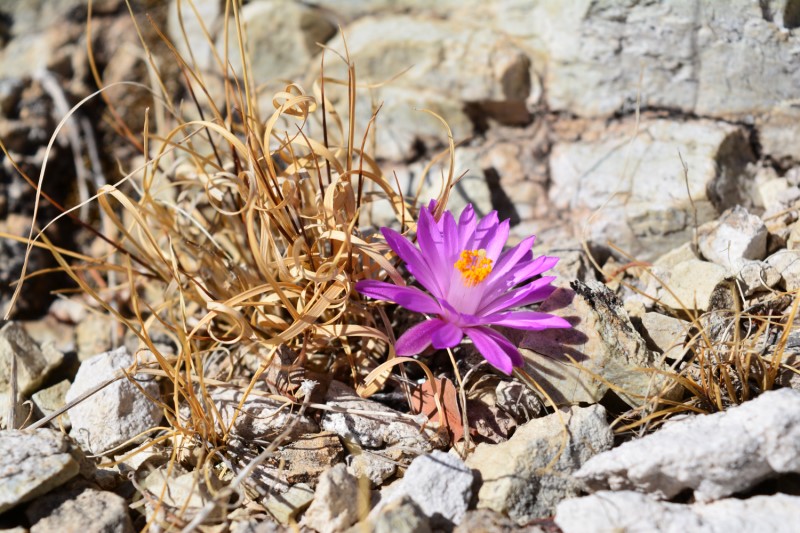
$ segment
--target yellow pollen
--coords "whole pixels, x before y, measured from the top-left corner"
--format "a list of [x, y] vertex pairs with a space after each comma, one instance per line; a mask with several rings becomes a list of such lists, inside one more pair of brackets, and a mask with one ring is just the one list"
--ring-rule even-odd
[[492, 260], [486, 257], [486, 252], [483, 248], [478, 250], [465, 250], [461, 252], [460, 258], [453, 266], [461, 272], [465, 286], [475, 286], [485, 279], [492, 272]]

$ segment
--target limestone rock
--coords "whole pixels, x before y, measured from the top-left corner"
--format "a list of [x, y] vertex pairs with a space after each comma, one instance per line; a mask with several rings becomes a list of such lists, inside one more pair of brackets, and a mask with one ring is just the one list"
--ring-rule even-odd
[[546, 530], [536, 525], [520, 526], [504, 515], [488, 509], [476, 509], [468, 512], [461, 524], [455, 528], [454, 533], [546, 533]]
[[382, 507], [379, 513], [370, 519], [356, 524], [348, 530], [348, 533], [358, 533], [364, 531], [369, 531], [375, 533], [428, 533], [432, 531], [428, 519], [413, 499], [405, 494]]
[[[520, 427], [508, 442], [495, 445], [480, 444], [467, 461], [467, 465], [481, 472], [483, 483], [480, 489], [478, 507], [489, 509], [508, 516], [520, 524], [552, 514], [560, 500], [577, 495], [582, 486], [569, 476], [594, 455], [610, 448], [613, 442], [613, 434], [605, 418], [605, 409], [597, 404], [587, 408], [576, 407], [543, 418], [535, 419]], [[558, 455], [550, 470], [544, 470]], [[567, 440], [565, 449], [561, 450], [565, 435]]]
[[696, 500], [704, 502], [715, 500], [747, 489], [774, 475], [800, 472], [800, 393], [789, 388], [764, 393], [760, 396], [728, 411], [709, 415], [700, 415], [674, 422], [651, 434], [637, 440], [627, 442], [616, 448], [591, 459], [574, 475], [593, 490], [637, 490], [651, 493], [661, 498], [669, 498], [686, 489], [692, 489]]
[[[558, 405], [569, 405], [581, 402], [598, 402], [608, 390], [608, 385], [594, 378], [589, 374], [596, 374], [621, 388], [616, 394], [631, 406], [640, 405], [644, 397], [653, 397], [667, 382], [640, 369], [645, 368], [665, 368], [658, 355], [647, 348], [645, 341], [632, 325], [618, 298], [600, 282], [581, 283], [573, 282], [574, 290], [558, 289], [539, 307], [541, 311], [562, 316], [573, 323], [574, 329], [550, 330], [522, 333], [507, 329], [507, 334], [517, 345], [525, 358], [527, 372], [536, 378]], [[574, 365], [565, 353], [585, 370]], [[679, 392], [674, 389], [667, 397]]]
[[377, 487], [396, 473], [397, 469], [397, 462], [404, 457], [403, 451], [399, 448], [390, 448], [379, 452], [375, 452], [364, 450], [358, 455], [348, 455], [347, 459], [348, 465], [348, 469], [355, 477], [368, 479], [373, 487]]
[[363, 411], [371, 414], [351, 414], [346, 412], [326, 411], [322, 418], [321, 425], [322, 429], [333, 432], [346, 440], [351, 440], [360, 446], [371, 448], [379, 448], [385, 445], [401, 444], [428, 451], [431, 447], [426, 434], [422, 432], [421, 427], [407, 420], [395, 417], [398, 412], [377, 402], [361, 398], [349, 387], [339, 381], [331, 381], [326, 397], [326, 402], [329, 406], [354, 411]]
[[646, 337], [667, 357], [671, 359], [680, 359], [683, 354], [683, 345], [691, 324], [690, 322], [655, 312], [644, 313], [642, 320], [642, 324], [646, 332]]
[[[39, 416], [43, 417], [47, 416], [61, 408], [65, 405], [65, 397], [71, 385], [67, 379], [62, 381], [50, 387], [43, 389], [32, 395], [32, 400]], [[68, 413], [64, 413], [59, 417], [65, 429], [69, 429], [71, 425]], [[59, 427], [59, 418], [53, 420], [54, 427]]]
[[282, 402], [251, 394], [246, 397], [243, 403], [244, 393], [237, 389], [218, 388], [210, 394], [218, 409], [223, 423], [226, 427], [233, 423], [232, 432], [247, 441], [254, 438], [271, 440], [287, 429], [291, 428], [288, 438], [293, 439], [307, 433], [314, 433], [320, 430], [318, 425], [307, 416], [300, 416]]
[[677, 311], [684, 309], [706, 311], [712, 309], [729, 309], [733, 307], [733, 300], [736, 296], [732, 282], [729, 281], [730, 275], [724, 267], [709, 262], [697, 260], [691, 260], [679, 264], [669, 270], [667, 274], [659, 277], [667, 286], [660, 286], [657, 293], [658, 300], [661, 305]]
[[270, 515], [281, 524], [288, 525], [291, 521], [296, 520], [297, 515], [308, 507], [314, 498], [314, 490], [306, 484], [300, 483], [291, 487], [286, 491], [280, 494], [275, 494], [271, 493], [266, 496], [263, 503]]
[[[624, 122], [608, 130], [600, 139], [555, 143], [550, 158], [551, 185], [549, 195], [552, 206], [569, 211], [571, 219], [590, 241], [603, 245], [610, 241], [641, 260], [651, 259], [689, 240], [695, 225], [695, 212], [698, 225], [715, 218], [716, 211], [744, 201], [747, 196], [747, 163], [754, 160], [744, 131], [731, 125], [706, 120], [686, 121], [653, 119], [641, 121], [638, 135], [631, 138], [632, 123]], [[688, 184], [678, 155], [679, 151], [688, 168]], [[585, 224], [591, 216], [591, 224]]]
[[766, 255], [767, 235], [767, 229], [764, 223], [758, 216], [752, 215], [741, 206], [736, 206], [721, 215], [720, 219], [703, 225], [697, 231], [700, 252], [707, 260], [722, 266], [730, 272], [738, 272], [747, 260], [757, 260], [764, 259]]
[[781, 277], [782, 284], [786, 291], [793, 292], [800, 289], [800, 250], [780, 250], [767, 258], [766, 262], [777, 270]]
[[52, 370], [62, 361], [63, 355], [50, 345], [40, 349], [18, 322], [8, 322], [0, 330], [0, 395], [8, 395], [10, 380], [12, 356], [16, 356], [17, 364], [17, 391], [19, 395], [28, 395], [36, 390]]
[[[93, 454], [99, 454], [118, 446], [145, 431], [158, 425], [162, 416], [160, 407], [140, 391], [139, 386], [154, 399], [160, 396], [158, 383], [150, 376], [134, 376], [139, 387], [124, 377], [112, 383], [69, 410], [72, 429], [70, 435]], [[80, 367], [74, 381], [65, 398], [68, 403], [115, 376], [121, 370], [129, 367], [134, 363], [134, 359], [124, 347], [116, 350], [96, 355], [84, 361]]]
[[708, 504], [685, 505], [659, 501], [645, 494], [629, 491], [612, 492], [604, 491], [588, 496], [564, 501], [558, 507], [555, 521], [564, 533], [596, 533], [619, 530], [661, 533], [683, 531], [702, 533], [714, 533], [730, 531], [766, 531], [780, 533], [793, 532], [800, 517], [800, 497], [783, 494], [767, 496], [757, 496], [746, 499], [729, 498]]
[[133, 533], [134, 529], [128, 511], [128, 505], [125, 499], [111, 492], [95, 490], [90, 488], [78, 488], [69, 490], [59, 490], [38, 499], [26, 508], [26, 515], [31, 523], [31, 533], [47, 533], [55, 531], [70, 532], [102, 531], [104, 533]]
[[768, 291], [777, 285], [781, 281], [781, 276], [775, 267], [764, 261], [745, 261], [735, 274], [745, 296], [751, 296], [758, 292]]
[[71, 453], [69, 441], [59, 432], [47, 428], [34, 431], [24, 430], [7, 430], [0, 432], [0, 456], [4, 457], [0, 470], [0, 477], [3, 481], [0, 485], [0, 513], [47, 492], [71, 479], [79, 473], [79, 463]]
[[314, 499], [305, 514], [303, 520], [304, 525], [320, 533], [335, 533], [344, 531], [358, 520], [359, 512], [358, 504], [359, 500], [359, 489], [358, 480], [348, 473], [344, 464], [340, 464], [326, 471], [321, 477], [314, 495]]

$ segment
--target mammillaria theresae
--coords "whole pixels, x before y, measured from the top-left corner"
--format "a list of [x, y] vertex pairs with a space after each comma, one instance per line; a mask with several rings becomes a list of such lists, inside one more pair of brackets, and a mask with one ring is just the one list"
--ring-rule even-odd
[[402, 286], [375, 280], [362, 280], [356, 284], [356, 289], [366, 296], [395, 303], [412, 311], [434, 316], [408, 329], [396, 342], [395, 349], [399, 356], [417, 355], [431, 345], [437, 349], [453, 348], [467, 335], [484, 358], [494, 367], [507, 374], [524, 363], [517, 348], [503, 335], [490, 326], [498, 326], [535, 331], [553, 328], [570, 328], [570, 324], [564, 318], [544, 313], [524, 310], [514, 311], [509, 309], [541, 302], [556, 289], [551, 283], [556, 277], [539, 276], [554, 266], [559, 258], [543, 256], [534, 259], [531, 250], [535, 236], [524, 239], [515, 247], [503, 252], [509, 233], [509, 220], [499, 221], [495, 210], [478, 221], [471, 204], [464, 209], [457, 222], [449, 211], [444, 213], [437, 222], [434, 217], [435, 204], [431, 203], [430, 207], [421, 210], [417, 233], [418, 248], [396, 231], [383, 227], [382, 232], [389, 246], [405, 263], [408, 270], [428, 292], [412, 286]]

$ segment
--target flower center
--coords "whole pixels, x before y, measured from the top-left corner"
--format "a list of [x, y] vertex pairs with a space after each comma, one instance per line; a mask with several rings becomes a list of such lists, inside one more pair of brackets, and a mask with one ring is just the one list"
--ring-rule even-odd
[[457, 270], [461, 272], [465, 286], [475, 286], [485, 279], [492, 272], [492, 260], [486, 257], [486, 252], [483, 248], [478, 250], [465, 250], [461, 252], [460, 259], [453, 265]]

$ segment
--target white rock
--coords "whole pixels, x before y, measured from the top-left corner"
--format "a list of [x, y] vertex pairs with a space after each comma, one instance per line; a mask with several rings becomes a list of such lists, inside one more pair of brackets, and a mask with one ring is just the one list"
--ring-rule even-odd
[[[306, 484], [302, 483], [298, 483], [287, 490], [287, 491], [280, 494], [269, 493], [264, 499], [263, 504], [272, 517], [274, 517], [280, 524], [287, 525], [296, 520], [297, 515], [308, 507], [314, 499], [314, 490]], [[260, 530], [253, 533], [262, 533]]]
[[667, 287], [661, 286], [657, 293], [660, 304], [677, 311], [685, 309], [706, 311], [712, 308], [731, 308], [729, 301], [733, 296], [733, 289], [728, 272], [724, 267], [709, 262], [697, 260], [691, 260], [679, 264], [668, 271], [668, 275], [660, 277]]
[[7, 322], [0, 330], [0, 394], [6, 395], [9, 389], [12, 356], [16, 356], [17, 372], [17, 392], [21, 395], [27, 395], [36, 390], [48, 375], [63, 360], [63, 355], [50, 345], [45, 346], [44, 350], [40, 349], [21, 325], [15, 322]]
[[637, 531], [659, 533], [678, 533], [682, 532], [705, 533], [724, 533], [738, 531], [781, 533], [793, 533], [800, 518], [800, 497], [783, 494], [768, 496], [758, 496], [743, 500], [731, 498], [707, 504], [684, 505], [659, 501], [647, 495], [630, 491], [611, 492], [603, 491], [586, 497], [567, 500], [559, 504], [555, 521], [564, 533], [598, 533], [612, 531]]
[[707, 260], [724, 267], [730, 272], [738, 272], [747, 260], [757, 260], [764, 259], [766, 255], [767, 235], [767, 229], [763, 221], [757, 216], [748, 213], [746, 209], [740, 206], [736, 206], [722, 214], [719, 220], [713, 221], [705, 224], [698, 229], [697, 235], [700, 251]]
[[41, 429], [36, 431], [24, 430], [7, 430], [0, 432], [0, 457], [4, 458], [0, 466], [0, 506], [0, 513], [47, 492], [71, 479], [79, 473], [79, 463], [71, 453], [69, 442], [63, 434], [49, 429]]
[[245, 394], [237, 389], [220, 389], [213, 390], [211, 397], [217, 407], [223, 424], [228, 428], [233, 421], [232, 432], [236, 435], [246, 440], [259, 439], [271, 440], [287, 429], [292, 428], [287, 438], [291, 440], [307, 433], [315, 433], [319, 431], [319, 427], [309, 416], [299, 416], [291, 406], [287, 406], [282, 402], [250, 394], [242, 403]]
[[[69, 410], [72, 427], [70, 435], [93, 454], [99, 454], [118, 446], [145, 431], [157, 426], [162, 416], [159, 406], [146, 397], [132, 382], [124, 377], [112, 383]], [[86, 360], [82, 363], [65, 399], [68, 403], [113, 377], [121, 370], [130, 367], [134, 362], [134, 358], [123, 347], [116, 350], [99, 354]], [[152, 376], [136, 376], [137, 384], [151, 397], [158, 398], [160, 394], [158, 385]]]
[[526, 371], [536, 379], [557, 405], [571, 405], [581, 402], [596, 403], [609, 391], [609, 383], [615, 386], [613, 392], [623, 401], [632, 406], [641, 405], [645, 398], [650, 398], [660, 393], [671, 399], [680, 394], [680, 389], [663, 390], [673, 385], [663, 378], [642, 371], [642, 367], [666, 370], [660, 355], [647, 348], [646, 342], [633, 326], [619, 299], [600, 281], [573, 284], [575, 290], [557, 289], [538, 309], [542, 311], [564, 317], [574, 324], [574, 328], [548, 330], [537, 332], [520, 332], [516, 330], [505, 330], [506, 334], [519, 349], [526, 361]]
[[[716, 218], [716, 208], [725, 208], [745, 197], [746, 169], [740, 158], [747, 158], [750, 151], [747, 138], [742, 130], [731, 125], [704, 120], [682, 121], [656, 119], [641, 121], [639, 134], [634, 138], [630, 137], [634, 122], [624, 122], [612, 128], [599, 140], [555, 143], [549, 160], [552, 183], [548, 196], [554, 207], [568, 210], [579, 234], [584, 235], [591, 241], [604, 245], [609, 241], [642, 260], [651, 259], [688, 241], [695, 227], [695, 208], [698, 225]], [[678, 154], [679, 150], [689, 169], [687, 183]]]
[[[341, 382], [332, 381], [329, 386], [325, 401], [329, 406], [341, 408], [346, 412], [326, 411], [321, 420], [322, 429], [335, 433], [347, 441], [351, 440], [360, 446], [371, 448], [378, 448], [385, 445], [402, 444], [426, 451], [430, 449], [427, 433], [422, 433], [419, 426], [407, 420], [394, 417], [398, 412], [380, 403], [359, 397], [356, 392]], [[350, 414], [345, 411], [361, 411], [369, 414]]]
[[721, 413], [702, 415], [674, 422], [643, 438], [627, 442], [612, 450], [593, 457], [574, 475], [592, 490], [637, 490], [651, 493], [661, 498], [669, 498], [686, 489], [694, 489], [695, 500], [706, 502], [721, 498], [749, 488], [766, 479], [777, 474], [800, 472], [800, 393], [789, 388], [764, 393], [759, 397]]
[[655, 312], [644, 313], [642, 320], [642, 324], [647, 332], [647, 336], [662, 352], [667, 357], [671, 359], [680, 359], [683, 354], [683, 348], [685, 339], [691, 326], [690, 322]]
[[781, 276], [775, 267], [764, 261], [745, 261], [736, 273], [736, 276], [741, 286], [745, 296], [750, 296], [758, 292], [767, 291], [776, 286], [781, 280]]
[[[563, 499], [577, 495], [581, 489], [581, 485], [572, 479], [570, 474], [595, 454], [610, 448], [613, 442], [613, 434], [605, 418], [605, 409], [598, 404], [587, 408], [573, 407], [568, 411], [564, 411], [531, 421], [519, 427], [509, 441], [496, 445], [480, 444], [467, 461], [467, 465], [480, 471], [483, 483], [480, 489], [478, 507], [491, 509], [502, 514], [506, 514], [519, 523], [523, 523], [552, 514], [557, 503]], [[550, 471], [543, 470], [550, 465]]]
[[790, 292], [800, 289], [800, 250], [780, 250], [767, 258], [766, 262], [775, 268], [780, 275], [785, 289]]
[[134, 529], [129, 514], [128, 504], [125, 499], [112, 492], [101, 491], [90, 488], [79, 488], [75, 489], [56, 491], [36, 500], [26, 510], [26, 515], [32, 524], [30, 533], [48, 533], [56, 531], [73, 532], [101, 531], [105, 533], [133, 533]]
[[348, 472], [344, 464], [340, 464], [326, 471], [321, 477], [314, 495], [314, 499], [303, 517], [303, 524], [320, 533], [337, 533], [345, 530], [357, 521], [359, 516], [359, 487], [358, 480]]
[[[71, 385], [68, 380], [64, 380], [52, 386], [34, 393], [31, 398], [39, 416], [43, 417], [47, 416], [61, 408], [65, 405], [65, 397]], [[59, 418], [66, 430], [72, 426], [67, 412], [52, 421], [53, 427], [59, 428]]]

